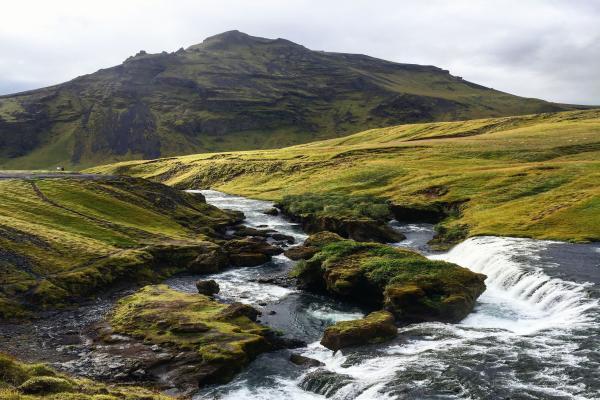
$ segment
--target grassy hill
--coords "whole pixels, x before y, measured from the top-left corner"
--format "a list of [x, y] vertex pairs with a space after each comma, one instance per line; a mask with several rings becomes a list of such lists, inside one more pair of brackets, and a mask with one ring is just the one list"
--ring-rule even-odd
[[460, 205], [460, 213], [444, 221], [445, 230], [463, 231], [471, 236], [489, 234], [579, 241], [600, 240], [600, 110], [589, 110], [453, 122], [415, 124], [368, 130], [351, 136], [274, 150], [203, 154], [146, 161], [126, 162], [93, 168], [95, 172], [128, 174], [148, 178], [181, 188], [213, 188], [227, 192], [263, 199], [278, 200], [287, 194], [328, 193], [381, 196], [397, 204], [419, 209], [448, 204]]
[[41, 309], [69, 304], [125, 280], [131, 283], [153, 281], [177, 271], [186, 265], [186, 259], [209, 251], [217, 246], [210, 241], [211, 232], [236, 218], [206, 203], [203, 198], [183, 193], [166, 186], [140, 179], [121, 177], [72, 176], [45, 178], [34, 175], [25, 175], [20, 178], [0, 179], [0, 318], [21, 315], [27, 309]]
[[313, 51], [284, 39], [269, 40], [231, 31], [207, 39], [200, 44], [171, 53], [149, 54], [141, 52], [115, 67], [104, 69], [56, 86], [0, 97], [0, 168], [26, 169], [50, 168], [58, 164], [74, 169], [121, 160], [151, 158], [204, 152], [275, 148], [345, 135], [370, 128], [425, 121], [444, 121], [568, 110], [574, 107], [518, 97], [468, 82], [438, 67], [395, 63], [361, 55]]

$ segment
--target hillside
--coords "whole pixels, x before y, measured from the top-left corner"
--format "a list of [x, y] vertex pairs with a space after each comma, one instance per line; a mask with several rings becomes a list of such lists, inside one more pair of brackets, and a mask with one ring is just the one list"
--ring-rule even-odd
[[168, 187], [141, 179], [122, 177], [103, 177], [84, 175], [45, 177], [25, 174], [21, 177], [0, 176], [0, 319], [20, 314], [29, 309], [42, 309], [71, 304], [121, 282], [135, 283], [153, 281], [181, 270], [196, 253], [208, 254], [217, 247], [211, 240], [211, 235], [225, 224], [235, 221], [236, 217], [207, 204], [201, 196], [193, 196]]
[[143, 51], [114, 67], [100, 70], [56, 86], [0, 97], [0, 168], [48, 168], [60, 165], [75, 169], [120, 160], [151, 158], [206, 152], [272, 148], [341, 136], [370, 128], [425, 121], [444, 121], [567, 110], [574, 107], [514, 96], [468, 82], [438, 67], [395, 63], [361, 55], [313, 51], [284, 39], [269, 40], [231, 31], [207, 39], [200, 44], [171, 53], [147, 54]]
[[316, 193], [337, 193], [353, 195], [372, 195], [387, 198], [397, 205], [418, 210], [439, 209], [449, 205], [459, 210], [444, 221], [444, 230], [469, 235], [482, 235], [486, 234], [580, 241], [600, 240], [600, 228], [596, 222], [600, 217], [600, 110], [589, 110], [454, 122], [415, 124], [368, 130], [351, 136], [276, 150], [203, 154], [148, 161], [125, 162], [91, 169], [96, 172], [126, 174], [148, 178], [182, 188], [212, 188], [236, 194], [265, 199], [278, 200], [287, 194]]

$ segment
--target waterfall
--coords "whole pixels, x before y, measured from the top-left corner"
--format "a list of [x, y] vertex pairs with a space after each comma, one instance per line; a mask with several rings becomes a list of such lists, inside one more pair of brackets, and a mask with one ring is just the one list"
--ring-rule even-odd
[[586, 312], [599, 305], [586, 294], [586, 284], [572, 282], [549, 276], [542, 267], [550, 269], [556, 266], [552, 264], [544, 264], [540, 259], [539, 253], [553, 242], [518, 238], [488, 237], [475, 237], [464, 241], [445, 254], [429, 256], [431, 258], [452, 262], [479, 273], [487, 275], [486, 283], [488, 290], [495, 296], [520, 305], [533, 317], [543, 317], [552, 316], [555, 321], [574, 323], [586, 321], [588, 316]]

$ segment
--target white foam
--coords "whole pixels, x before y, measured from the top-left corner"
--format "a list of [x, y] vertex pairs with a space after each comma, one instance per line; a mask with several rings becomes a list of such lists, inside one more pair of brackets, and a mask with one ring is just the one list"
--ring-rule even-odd
[[564, 328], [589, 321], [591, 316], [588, 311], [598, 306], [597, 302], [589, 298], [585, 292], [586, 284], [571, 282], [547, 276], [539, 265], [541, 259], [536, 255], [553, 242], [514, 238], [490, 237], [477, 237], [468, 239], [455, 247], [448, 253], [428, 256], [432, 259], [445, 260], [487, 275], [486, 283], [487, 289], [480, 298], [475, 312], [465, 319], [462, 323], [467, 326], [500, 328], [521, 334], [530, 334], [544, 329]]

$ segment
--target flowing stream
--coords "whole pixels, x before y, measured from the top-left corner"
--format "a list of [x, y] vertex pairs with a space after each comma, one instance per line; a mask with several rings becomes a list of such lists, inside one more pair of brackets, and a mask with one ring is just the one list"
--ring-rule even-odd
[[[309, 343], [308, 347], [292, 351], [324, 362], [324, 367], [299, 367], [289, 361], [290, 350], [262, 355], [230, 383], [222, 386], [205, 388], [195, 395], [195, 399], [544, 399], [600, 399], [600, 317], [597, 310], [600, 297], [600, 248], [598, 244], [581, 245], [525, 239], [489, 237], [470, 238], [445, 254], [429, 254], [426, 244], [433, 234], [432, 226], [427, 224], [405, 225], [395, 222], [391, 225], [406, 234], [407, 240], [395, 245], [409, 247], [435, 259], [447, 260], [487, 275], [487, 290], [480, 298], [474, 312], [459, 324], [423, 323], [401, 327], [396, 340], [382, 344], [353, 348], [333, 353], [318, 344], [326, 325], [341, 320], [360, 318], [367, 310], [323, 297], [267, 283], [258, 283], [257, 279], [287, 272], [294, 264], [282, 254], [263, 266], [230, 270], [209, 276], [221, 285], [221, 300], [240, 301], [254, 305], [262, 311], [261, 322]], [[262, 211], [271, 207], [272, 203], [232, 196], [213, 191], [201, 191], [210, 203], [219, 207], [244, 211], [247, 226], [269, 228], [293, 236], [299, 244], [306, 236], [298, 227], [281, 217], [265, 215]], [[178, 290], [195, 292], [194, 282], [199, 276], [179, 276], [166, 282]]]

